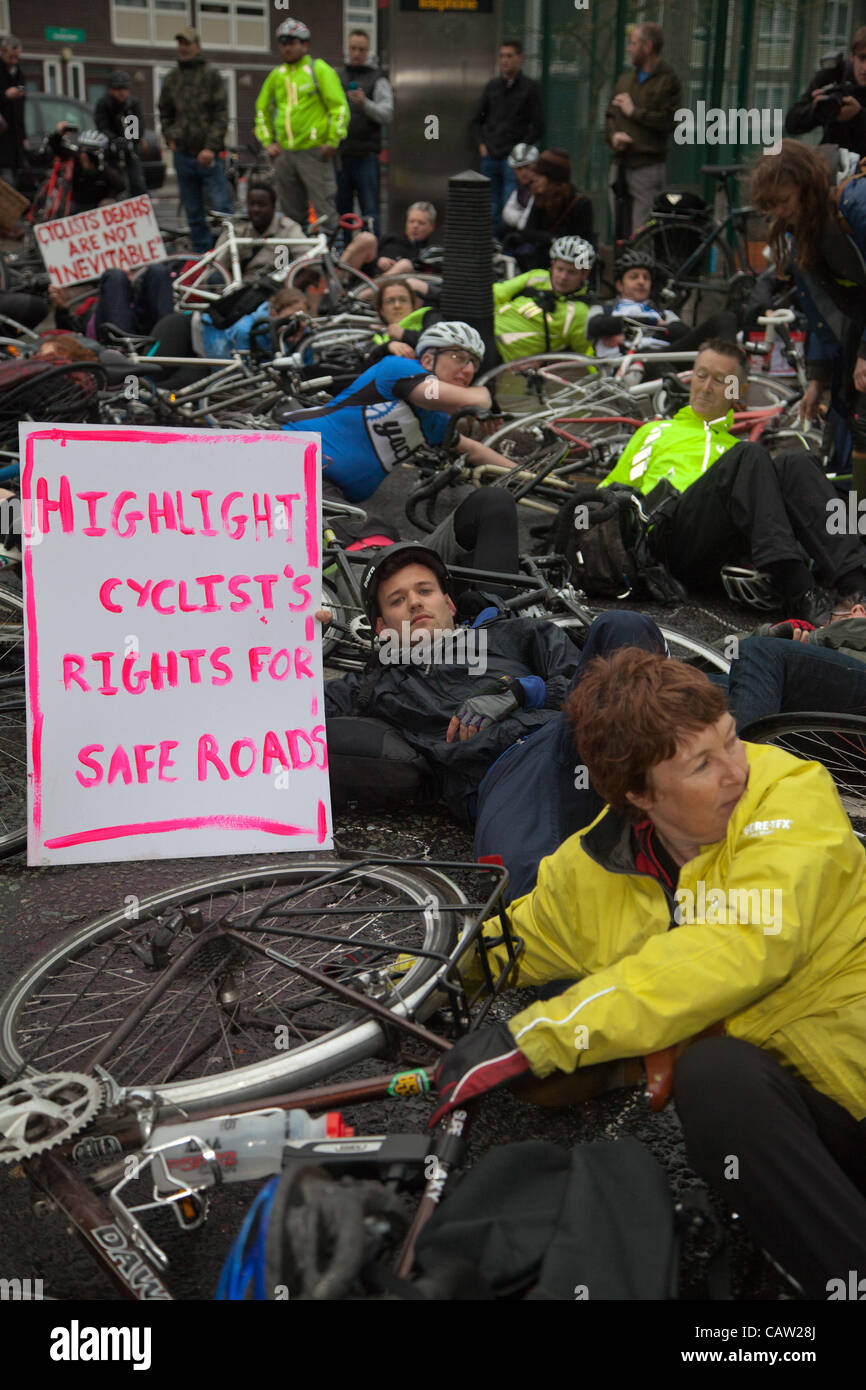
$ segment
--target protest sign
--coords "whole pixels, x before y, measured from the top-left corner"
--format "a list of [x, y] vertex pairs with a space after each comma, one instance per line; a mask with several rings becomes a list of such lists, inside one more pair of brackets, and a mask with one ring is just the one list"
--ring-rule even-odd
[[27, 423], [21, 430], [28, 725], [28, 863], [43, 864], [320, 849], [332, 844], [323, 704], [321, 637], [314, 615], [320, 594], [319, 436]]
[[99, 278], [106, 270], [114, 268], [129, 271], [165, 259], [165, 249], [149, 196], [142, 195], [90, 211], [36, 225], [34, 229], [40, 251], [53, 285], [62, 287]]

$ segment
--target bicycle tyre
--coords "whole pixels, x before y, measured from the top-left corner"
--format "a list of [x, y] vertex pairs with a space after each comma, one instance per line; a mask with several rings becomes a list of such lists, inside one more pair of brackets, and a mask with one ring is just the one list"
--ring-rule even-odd
[[866, 840], [866, 718], [854, 715], [844, 715], [825, 712], [774, 714], [757, 721], [741, 731], [742, 740], [752, 743], [771, 743], [798, 757], [821, 762], [833, 778], [845, 809], [858, 836]]
[[[291, 937], [291, 957], [324, 966], [355, 983], [370, 963], [351, 956], [362, 927], [365, 945], [375, 930], [383, 944], [389, 931], [391, 952], [408, 953], [409, 965], [394, 985], [388, 1004], [395, 1012], [423, 1018], [436, 1007], [435, 977], [440, 962], [412, 954], [420, 949], [447, 953], [456, 941], [466, 899], [459, 887], [433, 869], [409, 872], [394, 864], [357, 865], [320, 859], [235, 873], [161, 892], [134, 905], [134, 921], [127, 904], [87, 926], [31, 964], [0, 1001], [0, 1068], [6, 1075], [63, 1069], [89, 1070], [100, 1043], [152, 985], [165, 962], [147, 964], [149, 931], [164, 913], [187, 909], [175, 938], [180, 951], [216, 911], [224, 916], [239, 895], [243, 913], [279, 907], [276, 890], [288, 884], [295, 913], [308, 910], [318, 923], [328, 902], [335, 898], [348, 925], [341, 932], [346, 949], [341, 962], [338, 947]], [[161, 1105], [192, 1109], [301, 1088], [381, 1050], [384, 1034], [378, 1022], [320, 992], [248, 950], [249, 961], [225, 937], [206, 943], [129, 1036], [103, 1063], [119, 1084], [153, 1088]], [[295, 1038], [316, 1025], [321, 1035], [280, 1052], [274, 1031], [281, 1021]], [[238, 1066], [234, 1055], [254, 1047], [259, 1056]], [[203, 999], [213, 1017], [202, 1024], [200, 1015], [202, 991], [214, 997]], [[349, 899], [362, 921], [353, 932], [349, 920]], [[173, 1045], [186, 1050], [170, 1064], [167, 1049]], [[370, 894], [376, 899], [383, 926], [376, 926]], [[288, 1008], [310, 1015], [301, 1028]], [[244, 1004], [258, 1011], [258, 1017], [240, 1015]], [[404, 929], [394, 925], [402, 913], [410, 918]], [[179, 1077], [180, 1064], [200, 1074]], [[255, 964], [249, 989], [245, 976], [251, 960]], [[325, 1010], [324, 1022], [313, 1024], [319, 1010]], [[233, 988], [237, 993], [237, 1005], [228, 998]], [[452, 906], [442, 912], [444, 895]]]
[[[349, 285], [353, 288], [346, 288], [344, 281], [344, 296], [351, 304], [356, 301], [363, 290], [376, 288], [375, 282], [363, 272], [341, 262], [333, 262], [334, 269], [339, 271], [348, 278]], [[320, 273], [324, 274], [323, 259], [319, 257], [308, 260], [304, 259], [298, 260], [293, 264], [289, 271], [286, 282], [290, 286], [294, 286], [296, 276], [304, 269], [313, 268], [320, 268]], [[332, 305], [332, 312], [336, 308]]]
[[26, 799], [27, 777], [26, 712], [23, 683], [19, 686], [10, 682], [0, 689], [0, 858], [6, 858], [26, 848], [27, 836]]
[[668, 219], [664, 221], [653, 220], [636, 233], [625, 250], [651, 253], [665, 279], [665, 304], [677, 312], [692, 294], [696, 295], [696, 312], [703, 293], [720, 293], [719, 284], [731, 280], [735, 271], [734, 259], [730, 248], [717, 232], [702, 250], [700, 260], [690, 267], [688, 279], [693, 282], [701, 282], [699, 287], [681, 288], [680, 281], [683, 267], [691, 258], [693, 251], [688, 250], [690, 236], [695, 237], [695, 247], [707, 235], [707, 223], [699, 220]]
[[[708, 667], [711, 671], [728, 674], [731, 662], [712, 646], [677, 629], [657, 624], [668, 645], [672, 658], [697, 665], [703, 670]], [[550, 619], [554, 624], [566, 630], [587, 631], [587, 625], [582, 619], [570, 616], [556, 617]], [[601, 610], [593, 611], [592, 617], [598, 616]]]

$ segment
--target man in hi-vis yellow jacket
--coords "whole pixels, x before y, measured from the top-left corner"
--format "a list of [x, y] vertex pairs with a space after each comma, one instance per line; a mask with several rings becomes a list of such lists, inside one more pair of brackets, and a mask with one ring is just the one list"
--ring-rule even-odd
[[281, 212], [305, 227], [310, 204], [314, 206], [317, 219], [336, 217], [336, 178], [334, 159], [338, 146], [347, 134], [350, 111], [338, 74], [325, 61], [309, 57], [310, 30], [302, 22], [289, 18], [278, 27], [277, 34], [282, 63], [268, 74], [256, 102], [256, 137], [275, 160], [274, 173]]

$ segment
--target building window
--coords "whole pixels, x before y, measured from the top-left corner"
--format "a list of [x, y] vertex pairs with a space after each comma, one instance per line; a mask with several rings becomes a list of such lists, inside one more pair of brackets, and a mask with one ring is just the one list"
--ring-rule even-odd
[[173, 47], [178, 29], [191, 23], [190, 5], [189, 0], [111, 0], [112, 38], [115, 43], [151, 44], [166, 47]]
[[791, 42], [794, 31], [794, 18], [790, 4], [780, 4], [778, 0], [773, 0], [773, 4], [762, 4], [759, 14], [758, 39], [756, 68], [760, 70], [769, 69], [790, 69], [792, 59]]
[[377, 40], [377, 17], [378, 11], [377, 0], [344, 0], [343, 11], [343, 51], [345, 56], [348, 51], [348, 35], [354, 29], [363, 30], [370, 38], [370, 57], [375, 57]]
[[197, 27], [201, 35], [203, 45], [216, 48], [226, 48], [261, 51], [270, 49], [269, 15], [266, 0], [197, 0]]
[[754, 88], [754, 106], [760, 110], [774, 111], [778, 109], [786, 110], [790, 103], [789, 98], [789, 83], [757, 82]]
[[9, 11], [8, 0], [0, 0], [0, 33], [7, 34], [11, 31], [11, 26], [9, 16]]
[[821, 48], [827, 51], [843, 49], [847, 54], [855, 26], [851, 12], [852, 8], [849, 0], [825, 0], [822, 11], [819, 38]]

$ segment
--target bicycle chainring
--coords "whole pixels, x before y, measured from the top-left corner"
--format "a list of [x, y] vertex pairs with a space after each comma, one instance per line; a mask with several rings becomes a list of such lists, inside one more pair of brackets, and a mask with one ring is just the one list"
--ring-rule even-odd
[[104, 1104], [104, 1089], [99, 1081], [83, 1073], [57, 1072], [22, 1078], [0, 1089], [0, 1162], [15, 1162], [32, 1157], [61, 1144], [85, 1127]]

